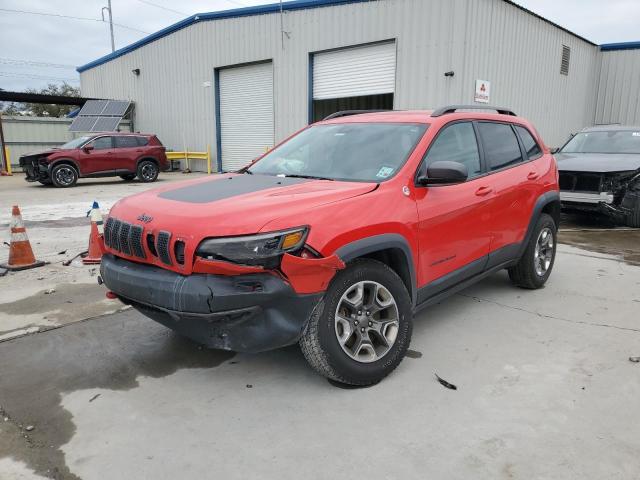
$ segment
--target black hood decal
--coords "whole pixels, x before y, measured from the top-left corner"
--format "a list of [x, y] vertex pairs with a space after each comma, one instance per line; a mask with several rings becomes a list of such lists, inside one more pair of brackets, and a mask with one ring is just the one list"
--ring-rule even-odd
[[308, 182], [308, 179], [281, 177], [254, 174], [254, 175], [245, 174], [229, 176], [223, 179], [209, 181], [172, 190], [161, 193], [158, 196], [165, 199], [191, 203], [209, 203], [245, 194], [268, 189], [293, 185]]

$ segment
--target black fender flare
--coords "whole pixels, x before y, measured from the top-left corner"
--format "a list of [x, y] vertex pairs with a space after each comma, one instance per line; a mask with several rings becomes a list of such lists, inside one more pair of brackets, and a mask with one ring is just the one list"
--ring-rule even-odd
[[[554, 190], [553, 191], [549, 191], [541, 195], [537, 200], [534, 206], [526, 233], [523, 242], [521, 243], [518, 258], [522, 257], [530, 241], [539, 218], [545, 207], [553, 203], [557, 204], [558, 212], [560, 211], [560, 196], [558, 191]], [[559, 227], [559, 219], [553, 219], [557, 221]]]
[[410, 279], [409, 292], [413, 305], [416, 305], [417, 297], [416, 271], [412, 251], [406, 238], [400, 234], [394, 233], [387, 233], [364, 238], [344, 245], [334, 252], [345, 263], [368, 254], [389, 249], [394, 249], [399, 251], [403, 254], [409, 275]]

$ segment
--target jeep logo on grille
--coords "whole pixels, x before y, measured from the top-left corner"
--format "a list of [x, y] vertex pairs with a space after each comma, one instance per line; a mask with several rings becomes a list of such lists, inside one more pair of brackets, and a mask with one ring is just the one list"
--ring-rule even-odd
[[141, 214], [141, 215], [137, 217], [137, 221], [138, 220], [144, 223], [148, 223], [152, 221], [153, 219], [154, 218], [145, 214]]

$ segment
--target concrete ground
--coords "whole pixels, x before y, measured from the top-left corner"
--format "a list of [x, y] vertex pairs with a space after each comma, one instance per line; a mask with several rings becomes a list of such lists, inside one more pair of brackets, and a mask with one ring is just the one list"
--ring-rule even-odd
[[[51, 266], [0, 278], [0, 324], [44, 326], [49, 331], [0, 340], [0, 479], [209, 478], [401, 478], [638, 479], [640, 468], [640, 364], [630, 362], [628, 357], [640, 355], [640, 266], [640, 231], [610, 228], [587, 218], [565, 217], [555, 269], [545, 289], [530, 291], [513, 288], [503, 271], [416, 316], [410, 354], [388, 379], [367, 389], [339, 389], [309, 369], [296, 346], [253, 356], [206, 350], [129, 309], [121, 312], [118, 301], [105, 301], [89, 267]], [[49, 259], [56, 261], [84, 248], [89, 228], [80, 221], [96, 195], [106, 204], [121, 195], [148, 187], [103, 181], [79, 194], [73, 215], [46, 217], [52, 189], [18, 187], [26, 211], [36, 218], [28, 233]], [[1, 209], [15, 200], [0, 184]], [[446, 389], [435, 380], [434, 372], [458, 387], [457, 391]], [[67, 247], [69, 253], [57, 256], [57, 249]], [[44, 275], [43, 281], [25, 275]], [[57, 291], [44, 295], [44, 287]], [[75, 321], [67, 324], [70, 311]]]

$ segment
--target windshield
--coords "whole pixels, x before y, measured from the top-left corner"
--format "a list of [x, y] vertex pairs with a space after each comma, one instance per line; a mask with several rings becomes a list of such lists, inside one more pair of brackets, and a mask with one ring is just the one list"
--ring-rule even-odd
[[403, 165], [429, 126], [425, 124], [379, 123], [347, 123], [343, 124], [317, 125], [306, 129], [269, 153], [248, 169], [249, 173], [276, 175], [320, 177], [336, 180], [380, 182], [392, 177]]
[[90, 139], [91, 137], [87, 136], [83, 136], [72, 140], [59, 147], [59, 148], [64, 149], [72, 149], [77, 148], [82, 145]]
[[613, 131], [599, 131], [578, 133], [562, 148], [561, 153], [591, 153], [614, 154], [640, 154], [640, 131], [624, 130], [617, 130]]

